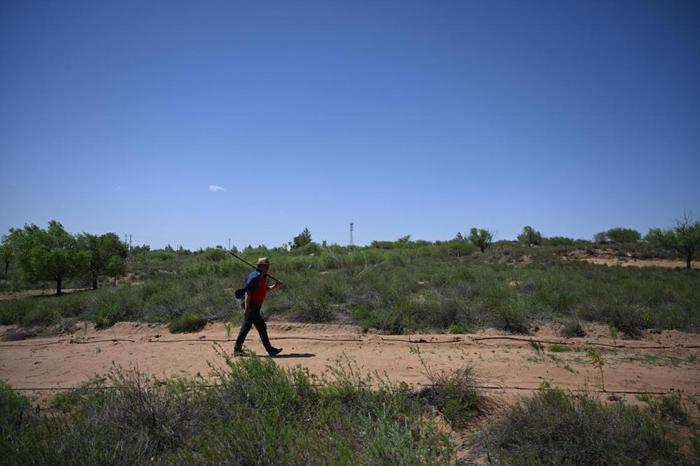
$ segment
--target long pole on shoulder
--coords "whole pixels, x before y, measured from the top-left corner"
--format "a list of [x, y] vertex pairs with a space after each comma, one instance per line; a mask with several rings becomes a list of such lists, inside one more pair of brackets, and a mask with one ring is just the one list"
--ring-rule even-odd
[[[239, 256], [233, 252], [229, 250], [227, 252], [247, 265], [259, 271], [258, 267], [252, 264]], [[277, 282], [282, 283], [282, 281], [276, 278], [268, 273], [267, 277]]]

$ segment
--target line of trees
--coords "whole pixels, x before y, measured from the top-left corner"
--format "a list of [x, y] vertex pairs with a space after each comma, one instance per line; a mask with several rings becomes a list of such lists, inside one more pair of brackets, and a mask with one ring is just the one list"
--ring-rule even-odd
[[98, 288], [99, 278], [103, 276], [115, 277], [125, 274], [126, 260], [128, 249], [115, 233], [107, 233], [99, 236], [86, 233], [74, 235], [66, 231], [60, 222], [50, 221], [46, 230], [33, 224], [18, 228], [11, 228], [9, 235], [3, 236], [0, 254], [3, 258], [6, 275], [11, 261], [15, 261], [25, 280], [31, 283], [51, 281], [56, 283], [56, 293], [61, 295], [64, 281], [70, 278], [80, 278], [89, 280], [94, 290]]

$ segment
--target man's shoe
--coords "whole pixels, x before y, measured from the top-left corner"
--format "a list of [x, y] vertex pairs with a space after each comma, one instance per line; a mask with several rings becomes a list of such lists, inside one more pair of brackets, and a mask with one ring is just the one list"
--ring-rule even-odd
[[245, 354], [245, 353], [242, 349], [238, 348], [234, 348], [234, 353], [233, 351], [234, 356], [244, 356]]
[[270, 356], [270, 357], [274, 357], [279, 354], [282, 350], [282, 348], [273, 348], [268, 352]]

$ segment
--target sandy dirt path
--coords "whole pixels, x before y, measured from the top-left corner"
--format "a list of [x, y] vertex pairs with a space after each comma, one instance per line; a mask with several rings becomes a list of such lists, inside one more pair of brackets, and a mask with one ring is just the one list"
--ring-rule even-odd
[[[631, 348], [594, 347], [602, 354], [604, 386], [607, 392], [631, 392], [636, 391], [667, 392], [676, 391], [695, 396], [700, 395], [700, 335], [671, 331], [647, 333], [639, 340], [612, 340], [606, 327], [588, 325], [586, 338], [561, 339], [553, 328], [543, 328], [533, 335], [516, 337], [523, 340], [497, 339], [478, 340], [485, 337], [515, 337], [492, 329], [469, 335], [423, 334], [409, 337], [365, 334], [356, 326], [269, 323], [269, 332], [275, 345], [283, 347], [285, 351], [275, 361], [285, 367], [300, 365], [321, 376], [326, 375], [339, 358], [353, 361], [361, 371], [385, 374], [392, 381], [403, 381], [415, 387], [430, 383], [422, 362], [434, 371], [447, 370], [473, 364], [481, 385], [505, 388], [493, 391], [508, 398], [530, 393], [544, 381], [560, 388], [602, 390], [601, 370], [595, 366], [582, 345], [627, 345]], [[16, 388], [51, 388], [76, 386], [96, 375], [106, 373], [115, 364], [126, 368], [133, 367], [161, 378], [176, 375], [210, 377], [210, 363], [217, 367], [223, 366], [223, 359], [216, 354], [213, 344], [218, 343], [229, 353], [233, 345], [223, 323], [212, 323], [198, 333], [170, 334], [166, 327], [136, 323], [118, 323], [112, 328], [96, 332], [89, 324], [76, 333], [54, 337], [0, 342], [0, 378]], [[548, 343], [543, 353], [537, 352], [527, 338], [568, 342], [572, 351], [552, 352]], [[247, 347], [259, 355], [265, 354], [254, 328], [248, 336]], [[36, 392], [32, 395], [39, 401], [48, 399], [50, 392]], [[634, 399], [634, 394], [621, 394], [622, 399]], [[0, 327], [1, 335], [12, 327]], [[238, 329], [234, 327], [230, 330], [234, 339]]]

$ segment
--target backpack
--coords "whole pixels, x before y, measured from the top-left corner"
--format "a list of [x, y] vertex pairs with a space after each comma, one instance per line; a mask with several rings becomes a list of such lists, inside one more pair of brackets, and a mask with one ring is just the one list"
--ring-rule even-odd
[[238, 303], [241, 309], [245, 309], [245, 299], [246, 287], [238, 289], [234, 292], [234, 297]]

